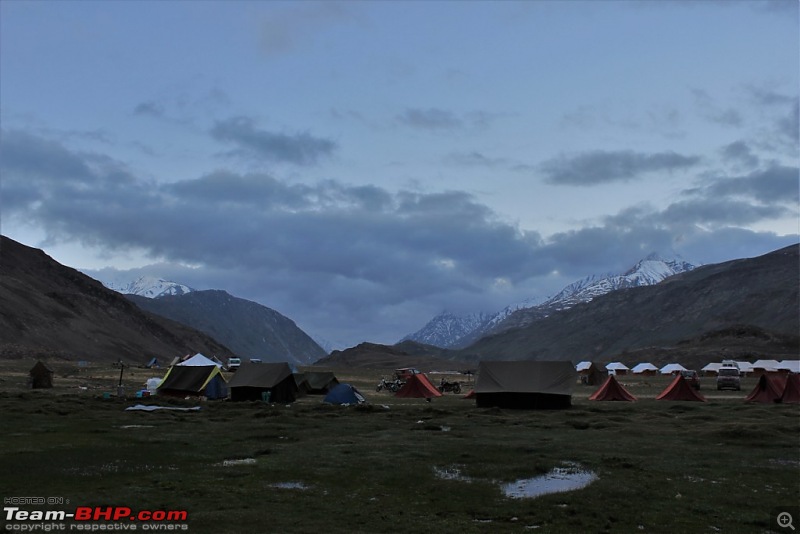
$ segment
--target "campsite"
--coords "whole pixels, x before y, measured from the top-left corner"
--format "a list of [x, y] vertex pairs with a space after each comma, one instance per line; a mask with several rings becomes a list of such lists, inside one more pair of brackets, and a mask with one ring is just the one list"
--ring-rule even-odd
[[[595, 402], [588, 399], [601, 386], [576, 384], [569, 409], [530, 410], [476, 407], [476, 400], [449, 393], [429, 399], [397, 397], [389, 391], [373, 391], [385, 370], [335, 370], [338, 383], [355, 385], [369, 401], [361, 406], [324, 405], [322, 395], [304, 395], [292, 402], [216, 401], [159, 396], [136, 399], [134, 393], [150, 378], [165, 375], [165, 370], [133, 368], [124, 371], [125, 399], [115, 396], [119, 371], [110, 367], [79, 368], [71, 362], [47, 362], [54, 374], [52, 389], [29, 389], [25, 382], [33, 361], [0, 361], [0, 409], [6, 431], [0, 438], [0, 487], [4, 496], [38, 495], [62, 497], [79, 506], [124, 506], [155, 510], [187, 509], [190, 532], [478, 532], [769, 532], [774, 507], [792, 505], [800, 501], [798, 448], [800, 429], [797, 404], [749, 403], [744, 399], [759, 383], [757, 376], [744, 378], [742, 391], [717, 391], [710, 386], [700, 389], [707, 402], [655, 401], [656, 397], [675, 379], [671, 376], [615, 376], [617, 382], [639, 400], [632, 402]], [[594, 476], [585, 488], [531, 498], [512, 498], [503, 494], [503, 485], [576, 466]], [[137, 404], [199, 410], [127, 411]], [[430, 375], [431, 380], [464, 380], [463, 375]]]

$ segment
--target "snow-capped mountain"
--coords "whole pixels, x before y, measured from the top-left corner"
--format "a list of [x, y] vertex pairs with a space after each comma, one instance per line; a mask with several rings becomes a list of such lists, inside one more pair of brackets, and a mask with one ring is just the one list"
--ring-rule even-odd
[[652, 253], [623, 274], [592, 275], [568, 285], [557, 294], [546, 300], [533, 298], [518, 304], [510, 306], [494, 314], [475, 314], [464, 316], [458, 316], [445, 312], [435, 317], [420, 330], [405, 337], [400, 341], [411, 340], [444, 348], [459, 348], [467, 346], [486, 335], [529, 324], [534, 321], [546, 317], [554, 312], [570, 308], [579, 303], [588, 302], [597, 297], [616, 290], [657, 284], [668, 277], [676, 274], [693, 270], [695, 266], [681, 259], [666, 260]]
[[656, 254], [651, 254], [623, 274], [602, 276], [592, 275], [567, 286], [560, 292], [542, 304], [554, 311], [569, 308], [581, 302], [587, 302], [599, 296], [616, 290], [657, 284], [666, 278], [682, 272], [693, 270], [695, 266], [681, 259], [665, 260], [661, 258]]
[[181, 295], [195, 291], [195, 290], [185, 285], [155, 277], [149, 276], [145, 276], [126, 284], [103, 283], [109, 288], [123, 294], [130, 294], [137, 295], [149, 298], [156, 298], [169, 295]]
[[429, 345], [440, 347], [451, 347], [453, 340], [458, 340], [481, 328], [494, 316], [480, 313], [459, 316], [445, 311], [432, 319], [419, 331], [403, 338], [400, 342], [410, 340]]

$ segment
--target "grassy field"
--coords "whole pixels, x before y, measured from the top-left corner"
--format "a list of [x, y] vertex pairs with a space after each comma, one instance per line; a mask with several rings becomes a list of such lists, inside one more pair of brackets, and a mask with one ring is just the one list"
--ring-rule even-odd
[[[576, 386], [572, 409], [560, 411], [519, 411], [476, 408], [473, 402], [451, 394], [428, 403], [373, 391], [382, 371], [336, 372], [341, 381], [353, 382], [369, 398], [368, 407], [322, 406], [320, 397], [306, 397], [291, 405], [146, 399], [145, 403], [177, 407], [202, 406], [200, 411], [125, 412], [138, 399], [103, 399], [102, 392], [115, 392], [119, 370], [57, 365], [54, 390], [25, 390], [25, 373], [33, 363], [16, 361], [0, 365], [0, 414], [4, 431], [0, 438], [0, 489], [3, 496], [59, 496], [69, 500], [66, 511], [76, 506], [125, 506], [138, 510], [188, 510], [188, 531], [208, 533], [407, 532], [769, 532], [774, 508], [800, 503], [800, 406], [747, 404], [743, 400], [756, 381], [746, 378], [741, 392], [715, 392], [712, 379], [703, 379], [708, 403], [654, 401], [670, 379], [619, 377], [641, 401], [634, 403], [588, 402], [595, 387]], [[597, 475], [595, 481], [583, 489], [528, 499], [508, 498], [501, 492], [501, 484], [544, 474], [556, 467], [575, 463]], [[129, 394], [157, 371], [126, 370], [124, 380]]]

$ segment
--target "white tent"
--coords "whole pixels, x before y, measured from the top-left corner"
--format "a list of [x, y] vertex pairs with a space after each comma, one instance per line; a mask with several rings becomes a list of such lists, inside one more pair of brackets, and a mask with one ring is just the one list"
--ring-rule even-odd
[[751, 363], [744, 361], [737, 361], [736, 363], [738, 366], [742, 374], [749, 373], [753, 372], [753, 367]]
[[606, 365], [606, 368], [609, 374], [626, 374], [629, 370], [629, 368], [620, 362], [613, 362]]
[[647, 372], [653, 372], [658, 371], [657, 367], [650, 363], [639, 363], [631, 369], [633, 374], [639, 374]]
[[701, 369], [702, 372], [707, 373], [712, 373], [717, 374], [722, 365], [721, 363], [709, 363]]
[[680, 364], [676, 363], [667, 364], [658, 371], [662, 374], [671, 374], [675, 373], [688, 370]]
[[774, 372], [778, 370], [780, 365], [779, 361], [773, 360], [758, 360], [752, 364], [753, 370], [762, 370], [768, 372]]
[[784, 360], [779, 363], [778, 370], [787, 370], [793, 373], [800, 373], [800, 360]]
[[221, 369], [222, 364], [214, 361], [208, 358], [200, 353], [198, 353], [190, 358], [176, 365], [183, 366], [198, 366], [202, 367], [209, 366], [216, 366]]
[[581, 361], [583, 362], [579, 362], [576, 366], [576, 371], [580, 373], [580, 372], [588, 370], [591, 366], [592, 362], [588, 361]]

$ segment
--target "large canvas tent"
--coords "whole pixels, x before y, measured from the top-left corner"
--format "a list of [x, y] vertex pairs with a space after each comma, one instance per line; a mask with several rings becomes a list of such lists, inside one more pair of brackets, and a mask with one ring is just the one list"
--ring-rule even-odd
[[488, 361], [480, 363], [475, 388], [477, 407], [494, 407], [520, 409], [552, 409], [571, 407], [571, 397], [577, 378], [577, 371], [569, 361]]
[[594, 362], [590, 362], [580, 362], [576, 368], [581, 380], [581, 383], [587, 385], [601, 385], [605, 379], [609, 374], [601, 364]]
[[243, 401], [264, 400], [264, 394], [268, 393], [270, 402], [286, 403], [295, 401], [298, 393], [298, 388], [290, 366], [287, 362], [275, 363], [256, 363], [248, 362], [242, 364], [229, 383], [232, 401]]
[[777, 376], [772, 376], [765, 374], [761, 374], [757, 383], [754, 388], [745, 400], [749, 402], [772, 403], [779, 402], [785, 389], [785, 382], [783, 377]]
[[307, 372], [304, 373], [307, 386], [307, 393], [313, 395], [324, 395], [339, 384], [338, 380], [335, 376], [333, 372]]
[[675, 376], [673, 381], [656, 397], [656, 400], [687, 401], [695, 401], [706, 402], [705, 397], [693, 388], [683, 377], [680, 373]]
[[37, 363], [33, 366], [29, 372], [29, 384], [32, 389], [45, 389], [53, 387], [53, 377], [54, 371], [42, 362], [37, 360]]
[[602, 386], [593, 394], [589, 398], [589, 400], [596, 401], [637, 401], [636, 397], [627, 391], [616, 379], [614, 375], [610, 375]]
[[177, 365], [170, 368], [157, 388], [157, 395], [174, 396], [204, 396], [209, 399], [223, 399], [227, 397], [228, 393], [227, 385], [218, 367], [214, 365], [204, 366], [181, 366]]
[[436, 388], [424, 374], [415, 374], [409, 375], [405, 383], [395, 394], [396, 397], [407, 398], [426, 398], [441, 397], [442, 393]]

